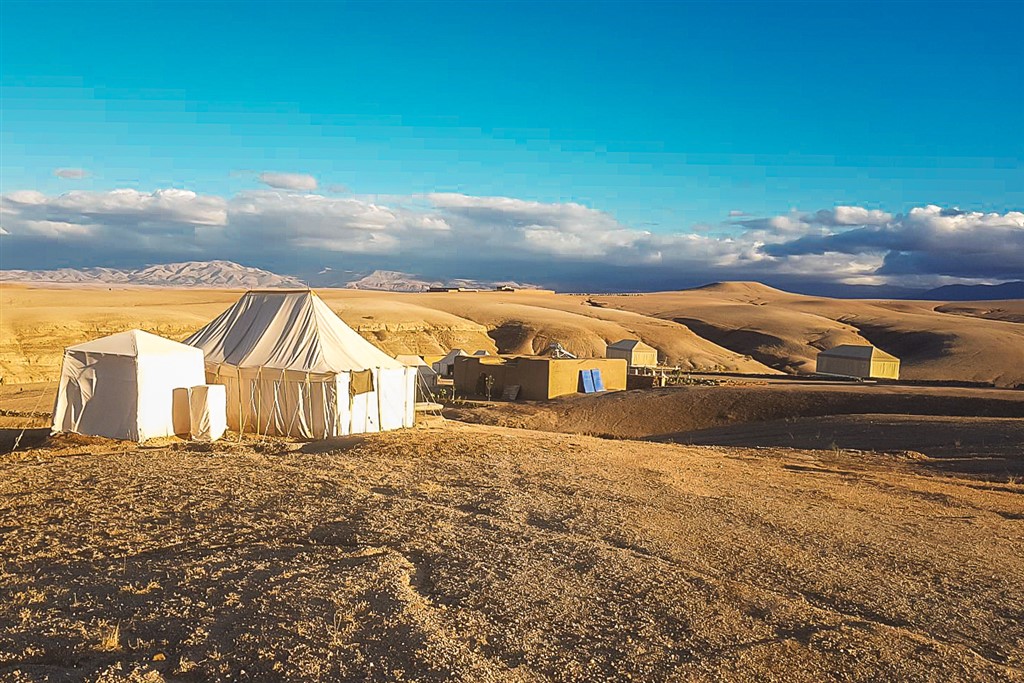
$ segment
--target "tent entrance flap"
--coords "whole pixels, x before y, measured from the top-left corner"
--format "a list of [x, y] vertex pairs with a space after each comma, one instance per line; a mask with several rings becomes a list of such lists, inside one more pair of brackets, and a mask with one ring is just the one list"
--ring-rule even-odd
[[349, 393], [353, 397], [358, 394], [363, 394], [372, 392], [375, 390], [372, 370], [364, 370], [350, 372]]

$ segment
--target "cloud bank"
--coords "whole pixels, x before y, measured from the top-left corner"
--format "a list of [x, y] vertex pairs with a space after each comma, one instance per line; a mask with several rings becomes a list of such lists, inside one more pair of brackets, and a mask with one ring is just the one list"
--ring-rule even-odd
[[[152, 263], [178, 257], [244, 259], [288, 274], [326, 265], [354, 270], [386, 266], [456, 276], [483, 276], [498, 270], [532, 280], [558, 283], [562, 272], [593, 279], [614, 271], [636, 288], [722, 279], [800, 280], [844, 284], [941, 284], [953, 281], [995, 281], [1024, 278], [1024, 212], [982, 213], [926, 205], [901, 214], [854, 206], [755, 218], [737, 213], [715, 230], [696, 232], [654, 232], [625, 226], [610, 214], [575, 203], [543, 203], [505, 197], [482, 197], [445, 193], [390, 198], [385, 202], [292, 191], [316, 186], [312, 176], [276, 176], [272, 180], [286, 189], [245, 191], [229, 198], [167, 188], [147, 193], [129, 189], [96, 192], [78, 191], [52, 196], [33, 191], [12, 192], [0, 198], [0, 214], [5, 248], [4, 268], [93, 265], [106, 254]], [[27, 262], [42, 249], [54, 256], [50, 263]], [[90, 257], [93, 263], [73, 263]]]
[[272, 188], [289, 190], [310, 192], [316, 190], [318, 185], [316, 180], [313, 176], [304, 174], [281, 173], [271, 172], [264, 172], [258, 175], [258, 181]]

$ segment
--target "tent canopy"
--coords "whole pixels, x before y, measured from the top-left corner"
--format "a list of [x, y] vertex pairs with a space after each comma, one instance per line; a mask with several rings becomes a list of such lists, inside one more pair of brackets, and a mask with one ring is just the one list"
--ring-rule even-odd
[[380, 350], [348, 326], [311, 290], [249, 291], [229, 309], [187, 339], [185, 343], [203, 350], [208, 364], [233, 366], [239, 368], [260, 368], [297, 371], [318, 374], [331, 374], [371, 368], [403, 368], [403, 364]]
[[183, 344], [137, 329], [133, 329], [69, 347], [65, 351], [115, 356], [138, 357], [142, 355], [151, 355], [193, 353], [182, 348]]

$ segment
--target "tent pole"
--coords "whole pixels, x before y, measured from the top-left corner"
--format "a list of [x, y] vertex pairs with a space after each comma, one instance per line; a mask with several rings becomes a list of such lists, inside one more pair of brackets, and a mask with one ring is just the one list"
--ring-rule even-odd
[[382, 369], [378, 367], [377, 371], [376, 384], [375, 389], [376, 387], [378, 409], [377, 424], [377, 431], [380, 432], [384, 431], [382, 423], [382, 390], [381, 383]]
[[236, 368], [236, 386], [237, 392], [239, 417], [238, 420], [238, 442], [242, 442], [243, 425], [242, 421], [243, 417], [242, 406], [241, 376], [241, 372], [240, 368]]
[[257, 369], [257, 377], [253, 392], [253, 398], [256, 402], [256, 431], [258, 439], [262, 440], [261, 429], [261, 414], [262, 394], [261, 377], [262, 367]]

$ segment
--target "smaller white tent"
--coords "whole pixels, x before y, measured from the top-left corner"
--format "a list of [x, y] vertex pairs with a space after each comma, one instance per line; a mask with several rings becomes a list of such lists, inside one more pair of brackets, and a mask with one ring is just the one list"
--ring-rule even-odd
[[432, 367], [439, 376], [445, 378], [453, 378], [454, 363], [456, 358], [470, 356], [463, 349], [452, 349], [448, 354], [438, 361], [434, 363]]
[[131, 330], [66, 348], [53, 418], [53, 433], [68, 432], [138, 441], [175, 434], [173, 399], [175, 389], [205, 383], [204, 357], [198, 349], [138, 330]]

